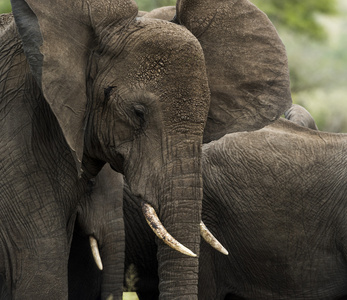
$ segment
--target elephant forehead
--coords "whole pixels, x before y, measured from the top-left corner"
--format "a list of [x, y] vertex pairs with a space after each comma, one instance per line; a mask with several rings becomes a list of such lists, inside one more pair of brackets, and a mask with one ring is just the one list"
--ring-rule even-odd
[[[189, 68], [192, 73], [196, 70], [200, 71], [205, 68], [205, 63], [203, 51], [197, 39], [185, 28], [176, 24], [161, 20], [144, 19], [134, 24], [128, 30], [131, 32], [126, 40], [123, 51], [125, 55], [130, 55], [134, 63], [134, 67], [139, 67], [141, 72], [138, 72], [139, 79], [146, 80], [146, 75], [158, 73], [173, 66], [175, 70], [185, 71]], [[170, 72], [166, 71], [166, 76], [180, 74], [177, 72]]]

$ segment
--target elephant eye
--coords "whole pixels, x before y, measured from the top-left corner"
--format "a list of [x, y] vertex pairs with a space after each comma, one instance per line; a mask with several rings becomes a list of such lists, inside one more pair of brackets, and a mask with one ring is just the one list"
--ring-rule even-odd
[[137, 123], [141, 129], [144, 126], [145, 122], [145, 118], [146, 110], [144, 106], [139, 104], [138, 105], [134, 105], [134, 113], [137, 119]]
[[107, 102], [109, 100], [110, 96], [110, 95], [112, 91], [115, 87], [116, 86], [110, 86], [104, 89], [104, 98]]

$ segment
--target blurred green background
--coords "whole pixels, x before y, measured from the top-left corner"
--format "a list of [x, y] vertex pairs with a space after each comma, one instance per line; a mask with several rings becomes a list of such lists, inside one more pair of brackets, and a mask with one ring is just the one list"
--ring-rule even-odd
[[[293, 101], [306, 107], [314, 117], [320, 130], [335, 132], [347, 132], [347, 50], [347, 0], [250, 0], [266, 13], [275, 25], [287, 49], [290, 69]], [[140, 10], [149, 11], [157, 7], [168, 5], [175, 5], [176, 0], [136, 0]], [[9, 0], [0, 0], [0, 13], [9, 12], [11, 8]], [[124, 293], [124, 299], [129, 300], [137, 299], [136, 294], [132, 293]]]
[[[347, 0], [251, 0], [256, 5], [266, 13], [275, 25], [287, 49], [290, 69], [293, 101], [306, 107], [314, 117], [320, 130], [335, 132], [347, 132], [347, 50]], [[136, 0], [140, 10], [149, 11], [157, 7], [168, 5], [175, 5], [176, 0]], [[11, 8], [9, 0], [0, 0], [0, 12], [9, 12]]]

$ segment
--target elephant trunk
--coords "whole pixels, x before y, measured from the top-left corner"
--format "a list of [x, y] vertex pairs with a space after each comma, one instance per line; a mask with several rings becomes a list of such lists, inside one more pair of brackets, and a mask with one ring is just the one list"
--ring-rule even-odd
[[[192, 137], [173, 142], [167, 157], [168, 161], [165, 167], [165, 177], [162, 188], [162, 198], [159, 207], [159, 217], [167, 231], [178, 241], [199, 256], [200, 240], [200, 228], [202, 200], [202, 178], [201, 163], [200, 159], [201, 155], [201, 141], [197, 137], [191, 138]], [[157, 256], [159, 265], [158, 270], [160, 281], [159, 285], [160, 295], [160, 299], [197, 299], [198, 275], [198, 257], [188, 256], [172, 249], [165, 244], [160, 240], [158, 240], [158, 251]]]

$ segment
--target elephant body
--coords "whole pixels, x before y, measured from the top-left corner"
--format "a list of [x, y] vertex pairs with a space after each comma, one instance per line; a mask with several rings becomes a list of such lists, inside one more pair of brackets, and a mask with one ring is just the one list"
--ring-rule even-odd
[[[283, 120], [278, 120], [275, 126], [269, 126], [259, 131], [250, 133], [238, 133], [227, 136], [218, 141], [205, 146], [203, 151], [204, 181], [203, 220], [229, 252], [229, 256], [223, 256], [202, 244], [201, 248], [199, 286], [204, 299], [223, 299], [223, 295], [234, 294], [245, 299], [338, 299], [347, 296], [346, 234], [347, 186], [347, 136], [343, 134], [334, 134], [315, 132], [289, 124]], [[213, 269], [212, 275], [208, 272]]]

